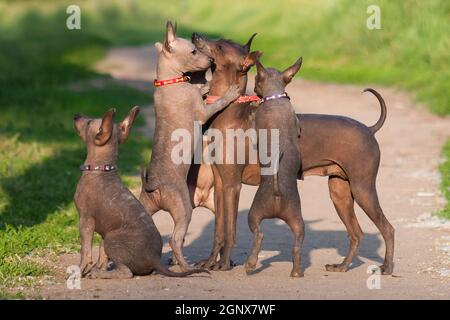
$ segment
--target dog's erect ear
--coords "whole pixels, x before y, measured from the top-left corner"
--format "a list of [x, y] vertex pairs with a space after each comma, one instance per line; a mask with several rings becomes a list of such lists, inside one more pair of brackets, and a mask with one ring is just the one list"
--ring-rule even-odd
[[139, 112], [139, 108], [140, 107], [136, 106], [131, 109], [129, 113], [122, 122], [118, 125], [119, 129], [119, 143], [121, 143], [125, 142], [128, 137], [130, 131], [133, 123], [135, 119]]
[[302, 57], [300, 57], [294, 64], [283, 71], [282, 75], [284, 83], [286, 84], [290, 83], [292, 79], [299, 70], [302, 64]]
[[113, 120], [116, 110], [113, 108], [109, 109], [104, 115], [102, 119], [102, 122], [98, 132], [96, 135], [95, 139], [95, 143], [97, 146], [101, 146], [107, 143], [109, 140], [112, 134], [113, 130]]
[[171, 52], [171, 44], [176, 38], [176, 33], [175, 29], [170, 21], [168, 21], [166, 25], [166, 35], [164, 43], [164, 48], [169, 52]]
[[250, 49], [252, 42], [254, 38], [257, 34], [258, 33], [254, 33], [243, 47], [247, 52], [250, 52]]
[[266, 77], [267, 73], [264, 67], [261, 63], [259, 59], [257, 59], [256, 64], [257, 70], [257, 74], [260, 79], [262, 79]]
[[262, 52], [259, 51], [255, 51], [250, 53], [242, 60], [241, 65], [241, 71], [243, 72], [247, 72], [251, 67], [255, 65], [255, 64], [262, 55]]

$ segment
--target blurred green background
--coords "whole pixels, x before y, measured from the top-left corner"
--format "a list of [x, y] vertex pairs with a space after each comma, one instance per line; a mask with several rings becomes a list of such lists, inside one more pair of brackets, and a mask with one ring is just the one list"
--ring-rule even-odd
[[[166, 18], [178, 22], [179, 35], [188, 37], [195, 30], [214, 37], [226, 37], [244, 43], [252, 33], [259, 32], [252, 47], [263, 51], [265, 64], [282, 68], [301, 55], [304, 59], [303, 77], [316, 80], [349, 83], [375, 83], [393, 86], [410, 91], [433, 112], [442, 116], [450, 114], [450, 35], [450, 0], [411, 1], [290, 0], [282, 1], [203, 1], [199, 0], [165, 1], [0, 1], [0, 296], [9, 296], [6, 289], [25, 284], [33, 284], [39, 276], [52, 273], [42, 262], [42, 257], [55, 259], [58, 253], [78, 250], [77, 214], [72, 199], [79, 174], [77, 168], [84, 156], [84, 146], [72, 130], [72, 115], [79, 112], [98, 117], [110, 106], [117, 106], [119, 119], [135, 104], [149, 104], [151, 95], [120, 86], [94, 71], [91, 66], [104, 55], [106, 49], [113, 46], [151, 43], [162, 40]], [[140, 165], [147, 162], [151, 145], [134, 130], [132, 139], [123, 146], [119, 162], [122, 176], [131, 188], [139, 185], [137, 174]], [[70, 31], [66, 27], [66, 8], [71, 3], [81, 7], [81, 30]], [[372, 4], [380, 5], [382, 30], [366, 29], [367, 7]], [[441, 166], [443, 175], [442, 188], [450, 199], [450, 143], [443, 149], [448, 161]], [[93, 78], [103, 78], [106, 84], [101, 88], [85, 85], [82, 90], [73, 90], [74, 86]], [[450, 206], [441, 213], [450, 218]]]

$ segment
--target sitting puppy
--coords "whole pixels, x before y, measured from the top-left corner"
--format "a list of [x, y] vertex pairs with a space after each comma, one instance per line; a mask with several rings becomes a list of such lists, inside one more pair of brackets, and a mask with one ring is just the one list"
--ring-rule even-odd
[[[258, 132], [265, 129], [268, 133], [267, 150], [272, 150], [273, 144], [279, 144], [279, 153], [268, 155], [273, 163], [265, 164], [260, 161], [261, 171], [261, 181], [248, 215], [248, 221], [250, 229], [254, 236], [253, 247], [245, 266], [247, 274], [255, 269], [263, 237], [260, 227], [261, 220], [269, 218], [280, 218], [288, 224], [294, 234], [292, 278], [304, 276], [301, 270], [301, 248], [304, 236], [304, 224], [301, 213], [300, 200], [297, 188], [297, 175], [301, 162], [298, 147], [299, 125], [294, 109], [285, 90], [286, 85], [290, 82], [301, 66], [301, 57], [296, 63], [282, 72], [270, 68], [266, 70], [260, 62], [256, 61], [257, 73], [255, 84], [255, 93], [262, 98], [255, 116], [255, 127]], [[278, 130], [279, 136], [277, 141], [276, 136], [272, 134], [273, 129]], [[258, 149], [260, 149], [263, 141], [258, 140]], [[263, 174], [264, 169], [273, 175]], [[275, 170], [268, 169], [269, 165]]]
[[[161, 265], [162, 239], [151, 217], [147, 213], [142, 205], [122, 183], [118, 174], [116, 163], [119, 144], [124, 142], [127, 138], [139, 108], [135, 106], [123, 121], [117, 125], [112, 122], [116, 110], [111, 109], [105, 113], [102, 119], [93, 119], [79, 115], [74, 116], [74, 127], [81, 138], [87, 145], [87, 157], [85, 162], [80, 168], [82, 172], [74, 198], [80, 219], [81, 255], [80, 268], [83, 276], [88, 275], [93, 278], [130, 278], [134, 275], [146, 275], [155, 270], [166, 276], [183, 276], [206, 271], [197, 269], [181, 273], [172, 272]], [[92, 241], [94, 230], [102, 236], [99, 261], [95, 269], [92, 260]], [[114, 269], [110, 271], [105, 270], [109, 258], [114, 263]]]

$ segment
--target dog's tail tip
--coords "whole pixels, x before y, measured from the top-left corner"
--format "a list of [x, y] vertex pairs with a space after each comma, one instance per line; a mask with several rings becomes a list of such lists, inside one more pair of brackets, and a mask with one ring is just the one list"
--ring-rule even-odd
[[379, 102], [381, 108], [381, 112], [380, 116], [378, 120], [374, 125], [369, 127], [369, 128], [372, 132], [374, 134], [382, 127], [386, 119], [387, 115], [387, 110], [385, 102], [383, 98], [380, 93], [378, 93], [375, 89], [371, 88], [365, 88], [362, 92], [362, 93], [369, 92], [373, 94], [376, 97]]
[[206, 273], [209, 275], [211, 274], [209, 270], [198, 268], [193, 269], [183, 272], [174, 272], [170, 270], [163, 266], [164, 265], [159, 264], [155, 269], [160, 273], [163, 275], [170, 277], [185, 277], [193, 274]]

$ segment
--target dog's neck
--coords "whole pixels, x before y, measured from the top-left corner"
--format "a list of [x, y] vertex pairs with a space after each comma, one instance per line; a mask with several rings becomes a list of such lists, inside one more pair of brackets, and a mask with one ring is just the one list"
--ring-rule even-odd
[[241, 95], [244, 95], [246, 91], [247, 81], [247, 74], [238, 72], [234, 70], [223, 70], [219, 68], [215, 68], [217, 69], [212, 73], [212, 78], [210, 82], [210, 89], [209, 94], [213, 96], [223, 96], [226, 92], [230, 86], [235, 84], [239, 85]]
[[270, 96], [279, 94], [283, 94], [285, 91], [285, 87], [281, 86], [283, 85], [277, 84], [272, 83], [267, 85], [261, 90], [264, 97], [266, 96]]
[[158, 80], [162, 80], [171, 79], [175, 78], [180, 77], [183, 75], [183, 71], [178, 70], [178, 66], [171, 61], [168, 60], [162, 52], [158, 56], [157, 69], [156, 76]]
[[118, 155], [118, 147], [113, 147], [109, 145], [104, 145], [106, 146], [92, 148], [92, 149], [88, 150], [86, 158], [84, 164], [93, 166], [98, 165], [112, 165], [116, 166]]

